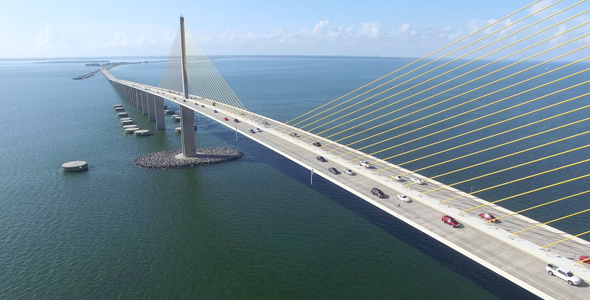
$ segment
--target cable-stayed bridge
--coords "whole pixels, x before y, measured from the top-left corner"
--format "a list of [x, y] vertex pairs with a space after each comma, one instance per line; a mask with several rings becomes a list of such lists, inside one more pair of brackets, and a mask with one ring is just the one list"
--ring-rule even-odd
[[[182, 26], [158, 88], [115, 78], [107, 69], [102, 72], [135, 106], [141, 107], [152, 121], [163, 119], [162, 98], [179, 104], [184, 149], [189, 149], [188, 156], [194, 155], [194, 111], [209, 117], [278, 152], [420, 230], [543, 298], [572, 299], [588, 299], [590, 276], [586, 264], [578, 257], [590, 254], [590, 244], [581, 238], [587, 232], [588, 175], [586, 164], [590, 159], [587, 138], [588, 78], [587, 49], [590, 45], [590, 31], [583, 1], [558, 9], [560, 1], [529, 12], [538, 1], [512, 14], [493, 22], [431, 54], [285, 123], [247, 111], [190, 35], [185, 40]], [[575, 288], [544, 272], [546, 263], [555, 263], [571, 270], [586, 282]], [[464, 226], [454, 229], [441, 224], [442, 215], [454, 216]], [[352, 169], [357, 176], [337, 175], [326, 172], [328, 167]], [[524, 216], [544, 210], [550, 210], [540, 222]], [[387, 194], [389, 198], [378, 198], [370, 193], [375, 186]], [[552, 227], [563, 222], [572, 222], [567, 233]], [[497, 223], [479, 217], [480, 213], [493, 214]], [[402, 202], [395, 197], [401, 193], [412, 199], [411, 203]], [[326, 157], [328, 164], [315, 160], [318, 155]], [[248, 130], [260, 127], [263, 132], [252, 134]], [[419, 185], [414, 178], [423, 180]]]

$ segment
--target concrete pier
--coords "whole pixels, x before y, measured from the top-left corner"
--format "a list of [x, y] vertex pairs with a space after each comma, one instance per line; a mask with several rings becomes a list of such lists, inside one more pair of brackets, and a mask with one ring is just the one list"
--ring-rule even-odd
[[164, 102], [162, 97], [155, 96], [154, 103], [155, 101], [155, 109], [156, 129], [159, 130], [164, 130], [165, 128], [165, 115], [164, 111], [165, 105], [163, 104]]
[[146, 97], [148, 102], [148, 120], [151, 122], [155, 122], [156, 120], [155, 96], [151, 95], [146, 93]]
[[148, 108], [147, 93], [143, 92], [140, 91], [141, 98], [142, 104], [142, 114], [144, 115], [148, 115]]
[[186, 157], [194, 157], [197, 155], [196, 150], [196, 145], [194, 123], [194, 112], [192, 109], [182, 106], [180, 106], [181, 139], [183, 154]]
[[142, 102], [140, 97], [141, 93], [139, 90], [134, 90], [135, 97], [137, 105], [137, 108], [141, 110], [143, 109], [143, 102]]

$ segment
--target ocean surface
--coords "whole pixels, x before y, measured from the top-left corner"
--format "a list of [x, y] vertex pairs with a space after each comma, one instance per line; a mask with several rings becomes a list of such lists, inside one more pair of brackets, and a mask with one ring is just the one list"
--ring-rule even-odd
[[[196, 137], [199, 146], [234, 147], [246, 153], [243, 158], [230, 163], [179, 170], [144, 170], [133, 166], [133, 159], [142, 154], [180, 148], [180, 136], [174, 133], [175, 124], [167, 117], [166, 131], [159, 131], [137, 110], [129, 106], [101, 74], [74, 82], [72, 78], [95, 69], [80, 63], [34, 64], [26, 61], [0, 62], [0, 102], [5, 112], [0, 122], [0, 299], [432, 299], [443, 294], [454, 299], [534, 299], [533, 295], [425, 235], [317, 176], [310, 186], [308, 171], [245, 137], [235, 138], [234, 132], [206, 118], [196, 120], [199, 130]], [[244, 105], [251, 111], [279, 120], [289, 120], [388, 73], [409, 61], [404, 59], [308, 58], [225, 58], [212, 61]], [[116, 77], [158, 86], [165, 63], [119, 66], [111, 71]], [[140, 126], [157, 133], [147, 138], [125, 135], [112, 108], [114, 104], [124, 104], [130, 115]], [[531, 214], [534, 219], [547, 220], [581, 209], [585, 198]], [[86, 160], [90, 171], [77, 174], [60, 172], [60, 164], [74, 160]], [[575, 233], [586, 230], [587, 218], [581, 217], [555, 227]], [[491, 198], [513, 193], [517, 190], [503, 189], [502, 193], [487, 194]], [[530, 206], [526, 201], [506, 207]], [[440, 181], [447, 183], [461, 179], [457, 177]], [[571, 186], [559, 193], [573, 193]], [[554, 198], [550, 191], [542, 197]], [[570, 160], [579, 160], [586, 152]]]

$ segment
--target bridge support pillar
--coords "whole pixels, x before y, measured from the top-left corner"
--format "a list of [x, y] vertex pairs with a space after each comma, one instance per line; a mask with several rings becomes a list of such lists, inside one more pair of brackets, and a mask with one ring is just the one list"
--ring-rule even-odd
[[136, 102], [137, 104], [137, 108], [141, 110], [144, 108], [142, 106], [143, 102], [141, 100], [140, 96], [141, 96], [140, 92], [138, 90], [134, 90]]
[[148, 93], [146, 93], [146, 95], [148, 103], [148, 119], [150, 122], [154, 122], [156, 120], [155, 111], [155, 96]]
[[140, 91], [140, 93], [142, 101], [142, 114], [144, 115], [148, 115], [148, 94]]
[[160, 97], [154, 96], [155, 110], [156, 129], [161, 130], [165, 129], [165, 121], [164, 102], [162, 97]]
[[138, 106], [137, 101], [137, 94], [135, 89], [128, 88], [130, 89], [131, 99], [131, 101], [133, 106], [136, 107]]
[[181, 131], [182, 149], [184, 157], [194, 157], [197, 155], [196, 152], [195, 127], [194, 129], [194, 112], [192, 109], [185, 107], [181, 105], [179, 114], [181, 119]]

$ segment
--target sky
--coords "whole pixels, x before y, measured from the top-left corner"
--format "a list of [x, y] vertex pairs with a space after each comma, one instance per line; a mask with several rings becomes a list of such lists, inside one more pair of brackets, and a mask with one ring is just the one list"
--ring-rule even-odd
[[[178, 30], [180, 14], [184, 15], [186, 28], [208, 55], [339, 55], [416, 57], [428, 54], [494, 21], [510, 14], [537, 0], [386, 0], [352, 1], [292, 0], [270, 1], [254, 0], [248, 1], [226, 0], [205, 1], [195, 0], [140, 1], [136, 0], [115, 1], [111, 0], [92, 1], [78, 0], [29, 1], [3, 0], [0, 11], [0, 58], [84, 57], [133, 56], [168, 56]], [[580, 0], [563, 0], [538, 15], [499, 34], [507, 33], [575, 3]], [[499, 28], [559, 0], [540, 0], [542, 1], [492, 28]], [[590, 19], [590, 14], [586, 14], [544, 33], [549, 37]], [[590, 3], [584, 3], [550, 20], [554, 22], [590, 8]], [[570, 33], [590, 32], [590, 25]], [[575, 45], [590, 44], [589, 37], [577, 42]]]

